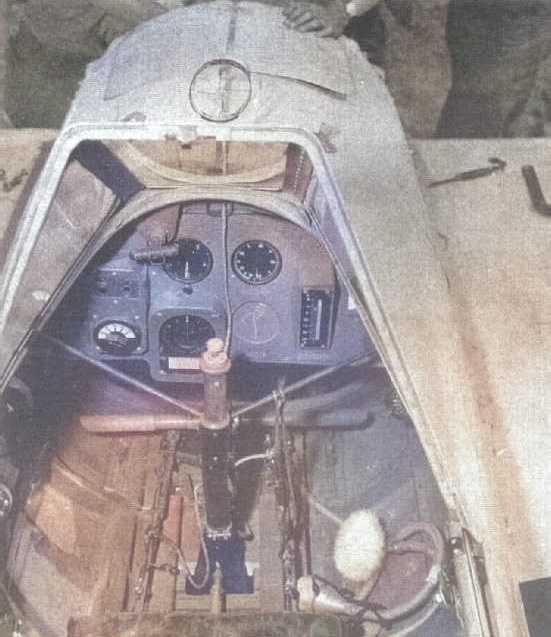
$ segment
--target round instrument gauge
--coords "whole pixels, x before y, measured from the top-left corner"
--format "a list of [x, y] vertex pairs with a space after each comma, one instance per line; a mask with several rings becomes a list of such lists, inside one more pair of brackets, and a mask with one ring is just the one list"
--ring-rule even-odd
[[159, 338], [160, 352], [161, 356], [188, 357], [199, 356], [204, 349], [206, 342], [211, 338], [215, 336], [215, 331], [211, 324], [205, 319], [199, 316], [189, 314], [173, 316], [163, 323], [160, 329]]
[[124, 356], [134, 353], [140, 345], [141, 341], [141, 336], [138, 328], [122, 321], [113, 320], [104, 322], [97, 326], [94, 332], [94, 339], [97, 347], [104, 352], [111, 355]]
[[199, 282], [209, 274], [212, 268], [213, 262], [212, 254], [206, 245], [200, 241], [192, 238], [186, 238], [178, 240], [178, 253], [172, 257], [167, 257], [164, 267], [167, 274], [175, 280], [190, 284]]
[[266, 241], [260, 240], [248, 240], [237, 247], [232, 256], [232, 266], [234, 271], [238, 278], [247, 283], [253, 285], [258, 285], [265, 284], [276, 278], [280, 271], [282, 266], [282, 260], [281, 255], [275, 247]]

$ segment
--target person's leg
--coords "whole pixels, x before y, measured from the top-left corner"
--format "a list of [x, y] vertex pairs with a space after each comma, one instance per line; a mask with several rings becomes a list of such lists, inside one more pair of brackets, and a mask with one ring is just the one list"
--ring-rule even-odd
[[539, 67], [547, 57], [551, 35], [551, 3], [542, 1], [501, 2], [450, 0], [447, 28], [448, 43], [452, 65], [452, 86], [442, 112], [436, 133], [438, 137], [500, 137], [513, 135], [519, 128], [518, 122], [528, 105], [537, 80]]
[[112, 40], [146, 20], [162, 13], [166, 10], [153, 0], [145, 2], [98, 0], [28, 0], [18, 23], [13, 29], [8, 45], [5, 103], [7, 113], [15, 127], [60, 127], [88, 63], [102, 55]]

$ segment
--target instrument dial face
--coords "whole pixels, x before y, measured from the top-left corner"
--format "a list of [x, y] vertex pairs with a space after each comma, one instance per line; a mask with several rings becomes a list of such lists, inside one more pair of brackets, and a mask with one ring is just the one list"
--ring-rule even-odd
[[206, 245], [200, 241], [192, 238], [184, 238], [177, 242], [179, 247], [177, 256], [167, 258], [164, 268], [167, 274], [174, 279], [189, 284], [198, 282], [207, 277], [212, 268], [213, 262], [212, 254]]
[[101, 323], [95, 330], [94, 335], [94, 339], [97, 347], [101, 350], [108, 354], [122, 356], [133, 354], [139, 348], [141, 341], [141, 336], [138, 328], [122, 321], [113, 320]]
[[282, 260], [281, 255], [275, 247], [266, 241], [260, 240], [248, 240], [237, 247], [232, 256], [232, 266], [234, 271], [238, 278], [247, 283], [253, 285], [258, 285], [265, 284], [276, 278], [280, 271], [282, 266]]
[[187, 314], [175, 316], [169, 319], [162, 324], [159, 335], [160, 352], [161, 356], [175, 356], [190, 357], [199, 356], [204, 349], [206, 342], [211, 338], [215, 336], [215, 331], [211, 324], [205, 319], [195, 315]]

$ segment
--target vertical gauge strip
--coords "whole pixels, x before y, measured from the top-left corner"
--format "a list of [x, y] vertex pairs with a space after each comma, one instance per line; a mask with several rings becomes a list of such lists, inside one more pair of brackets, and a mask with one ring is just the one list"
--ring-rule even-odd
[[329, 347], [331, 343], [332, 329], [333, 305], [334, 294], [332, 290], [322, 289], [303, 289], [302, 296], [300, 322], [300, 348], [325, 349]]

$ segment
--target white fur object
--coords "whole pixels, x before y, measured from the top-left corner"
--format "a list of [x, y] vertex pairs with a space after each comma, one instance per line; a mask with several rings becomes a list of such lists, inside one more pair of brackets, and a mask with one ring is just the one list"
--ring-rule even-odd
[[337, 533], [334, 546], [334, 562], [337, 569], [343, 577], [353, 582], [365, 582], [372, 579], [380, 570], [385, 553], [385, 534], [379, 519], [373, 511], [367, 510], [358, 510], [351, 513], [342, 523]]

